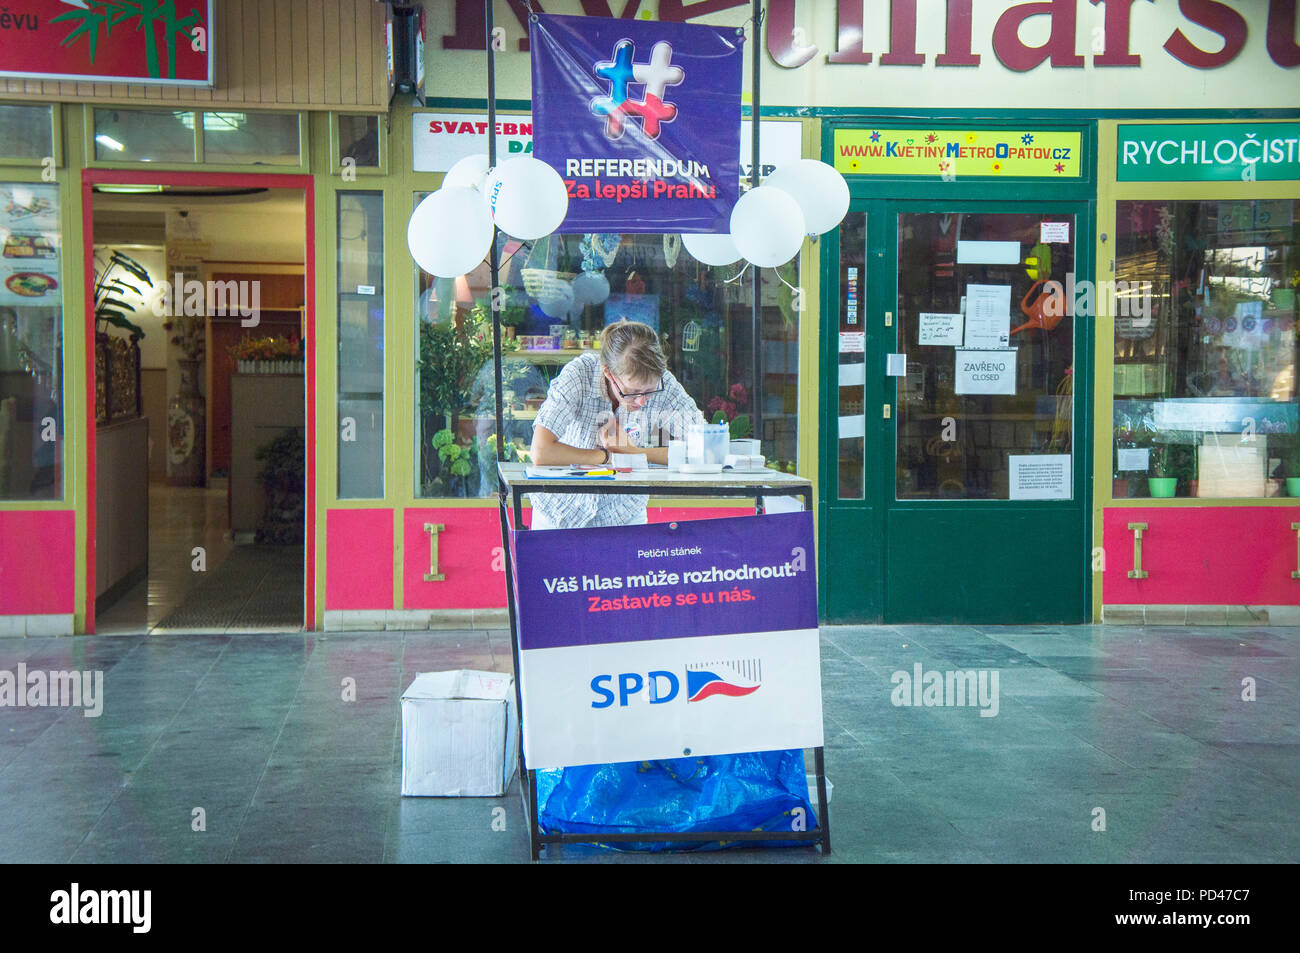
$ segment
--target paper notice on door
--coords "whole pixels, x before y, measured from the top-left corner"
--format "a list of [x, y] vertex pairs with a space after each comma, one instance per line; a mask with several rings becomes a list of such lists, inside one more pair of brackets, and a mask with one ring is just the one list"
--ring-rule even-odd
[[918, 337], [918, 345], [961, 347], [963, 343], [963, 315], [959, 313], [929, 313], [923, 312], [919, 314]]
[[955, 358], [954, 392], [959, 395], [966, 394], [991, 394], [1012, 395], [1016, 393], [1017, 348], [991, 349], [975, 349], [959, 348], [954, 350]]
[[1006, 348], [1009, 343], [1011, 296], [1011, 285], [985, 285], [972, 284], [967, 285], [964, 347], [970, 348]]
[[861, 386], [865, 384], [865, 364], [861, 363], [839, 364], [839, 378], [838, 382], [840, 387]]
[[840, 353], [865, 353], [865, 332], [840, 332], [839, 337], [839, 349]]
[[1045, 243], [1069, 243], [1070, 222], [1041, 222], [1040, 227], [1040, 242]]
[[1009, 499], [1014, 500], [1061, 500], [1070, 499], [1071, 482], [1070, 477], [1071, 454], [1058, 455], [1009, 455]]
[[865, 433], [865, 420], [862, 414], [848, 416], [839, 416], [838, 421], [838, 433], [839, 439], [846, 439], [864, 437]]
[[907, 372], [906, 354], [895, 353], [887, 355], [887, 361], [886, 376], [905, 377]]
[[1117, 471], [1137, 471], [1146, 472], [1149, 468], [1149, 448], [1122, 448], [1117, 451]]
[[1019, 264], [1021, 258], [1020, 243], [1015, 241], [984, 241], [958, 240], [957, 245], [956, 260], [957, 264]]

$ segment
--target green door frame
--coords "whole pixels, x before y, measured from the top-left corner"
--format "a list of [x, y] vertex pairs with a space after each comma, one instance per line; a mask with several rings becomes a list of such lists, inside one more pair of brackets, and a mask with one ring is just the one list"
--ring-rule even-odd
[[[819, 501], [819, 602], [825, 622], [883, 622], [890, 618], [887, 602], [887, 522], [891, 509], [933, 513], [954, 512], [954, 504], [926, 501], [893, 503], [897, 388], [884, 377], [883, 367], [867, 369], [864, 399], [866, 469], [862, 501], [838, 501], [838, 330], [843, 294], [839, 280], [840, 230], [821, 241], [821, 327], [823, 374], [820, 395], [820, 480]], [[867, 246], [860, 307], [861, 325], [868, 334], [867, 361], [873, 359], [872, 332], [880, 333], [878, 318], [897, 304], [897, 213], [958, 211], [1067, 213], [1075, 216], [1075, 280], [1095, 280], [1096, 178], [1096, 125], [1041, 121], [1018, 114], [990, 120], [927, 123], [933, 129], [1023, 128], [1036, 131], [1076, 131], [1082, 133], [1082, 175], [1073, 181], [1014, 179], [1014, 200], [1008, 200], [1008, 179], [970, 176], [945, 181], [941, 176], [849, 177], [852, 211], [867, 214]], [[1095, 323], [1091, 318], [1075, 316], [1072, 464], [1075, 512], [1069, 515], [1065, 544], [1078, 547], [1076, 564], [1083, 583], [1077, 606], [1066, 607], [1060, 621], [1087, 622], [1091, 608], [1092, 394]], [[823, 121], [822, 152], [824, 161], [832, 162], [835, 129], [872, 127], [871, 119], [838, 119]], [[1007, 501], [960, 501], [957, 511], [994, 520], [1008, 505]], [[1061, 512], [1066, 508], [1053, 501], [1018, 501], [1017, 514]], [[988, 555], [1014, 571], [1016, 554], [1008, 548]], [[880, 126], [917, 125], [916, 120], [881, 119]], [[882, 426], [882, 408], [886, 400], [892, 406], [889, 426]], [[988, 618], [982, 621], [1030, 621]]]

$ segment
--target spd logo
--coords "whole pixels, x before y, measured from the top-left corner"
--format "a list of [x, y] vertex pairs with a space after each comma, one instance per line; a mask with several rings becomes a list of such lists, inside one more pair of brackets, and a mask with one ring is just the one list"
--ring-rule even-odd
[[[739, 697], [751, 694], [761, 688], [761, 660], [756, 659], [737, 660], [689, 664], [685, 668], [686, 702], [698, 702], [717, 695]], [[649, 671], [644, 677], [637, 672], [597, 675], [591, 680], [590, 687], [597, 699], [591, 702], [591, 708], [601, 709], [612, 707], [617, 699], [619, 707], [627, 707], [644, 692], [650, 705], [663, 704], [674, 700], [681, 694], [682, 682], [675, 673], [665, 670]]]

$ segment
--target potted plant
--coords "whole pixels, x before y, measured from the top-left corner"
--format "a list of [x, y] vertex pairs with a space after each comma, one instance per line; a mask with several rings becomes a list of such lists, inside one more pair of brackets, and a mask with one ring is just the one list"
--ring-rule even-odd
[[1151, 498], [1170, 498], [1175, 496], [1178, 482], [1177, 476], [1171, 475], [1170, 464], [1170, 444], [1161, 443], [1153, 445], [1150, 450], [1150, 471], [1152, 475], [1147, 479]]
[[1291, 497], [1300, 497], [1300, 437], [1297, 437], [1296, 443], [1290, 450], [1284, 461], [1286, 476], [1287, 495]]

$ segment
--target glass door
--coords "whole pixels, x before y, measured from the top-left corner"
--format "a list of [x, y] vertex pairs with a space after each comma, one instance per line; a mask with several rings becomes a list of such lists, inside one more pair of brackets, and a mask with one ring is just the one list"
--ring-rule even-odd
[[1087, 515], [1083, 460], [1075, 438], [1077, 413], [1087, 405], [1086, 394], [1077, 393], [1080, 324], [1094, 314], [1095, 299], [1085, 299], [1078, 235], [1083, 210], [1066, 203], [895, 203], [888, 216], [894, 232], [893, 311], [882, 322], [893, 351], [875, 360], [888, 378], [885, 392], [894, 405], [884, 447], [893, 463], [893, 479], [882, 495], [887, 565], [884, 600], [886, 622], [1082, 623], [1087, 617]]
[[1085, 622], [1088, 616], [1088, 517], [1086, 485], [1087, 419], [1087, 343], [1095, 300], [1081, 276], [1091, 274], [1087, 237], [1091, 226], [1086, 204], [1070, 202], [916, 202], [883, 199], [855, 202], [827, 251], [838, 297], [826, 322], [827, 334], [823, 421], [827, 480], [822, 492], [823, 614], [827, 621], [982, 623]]

